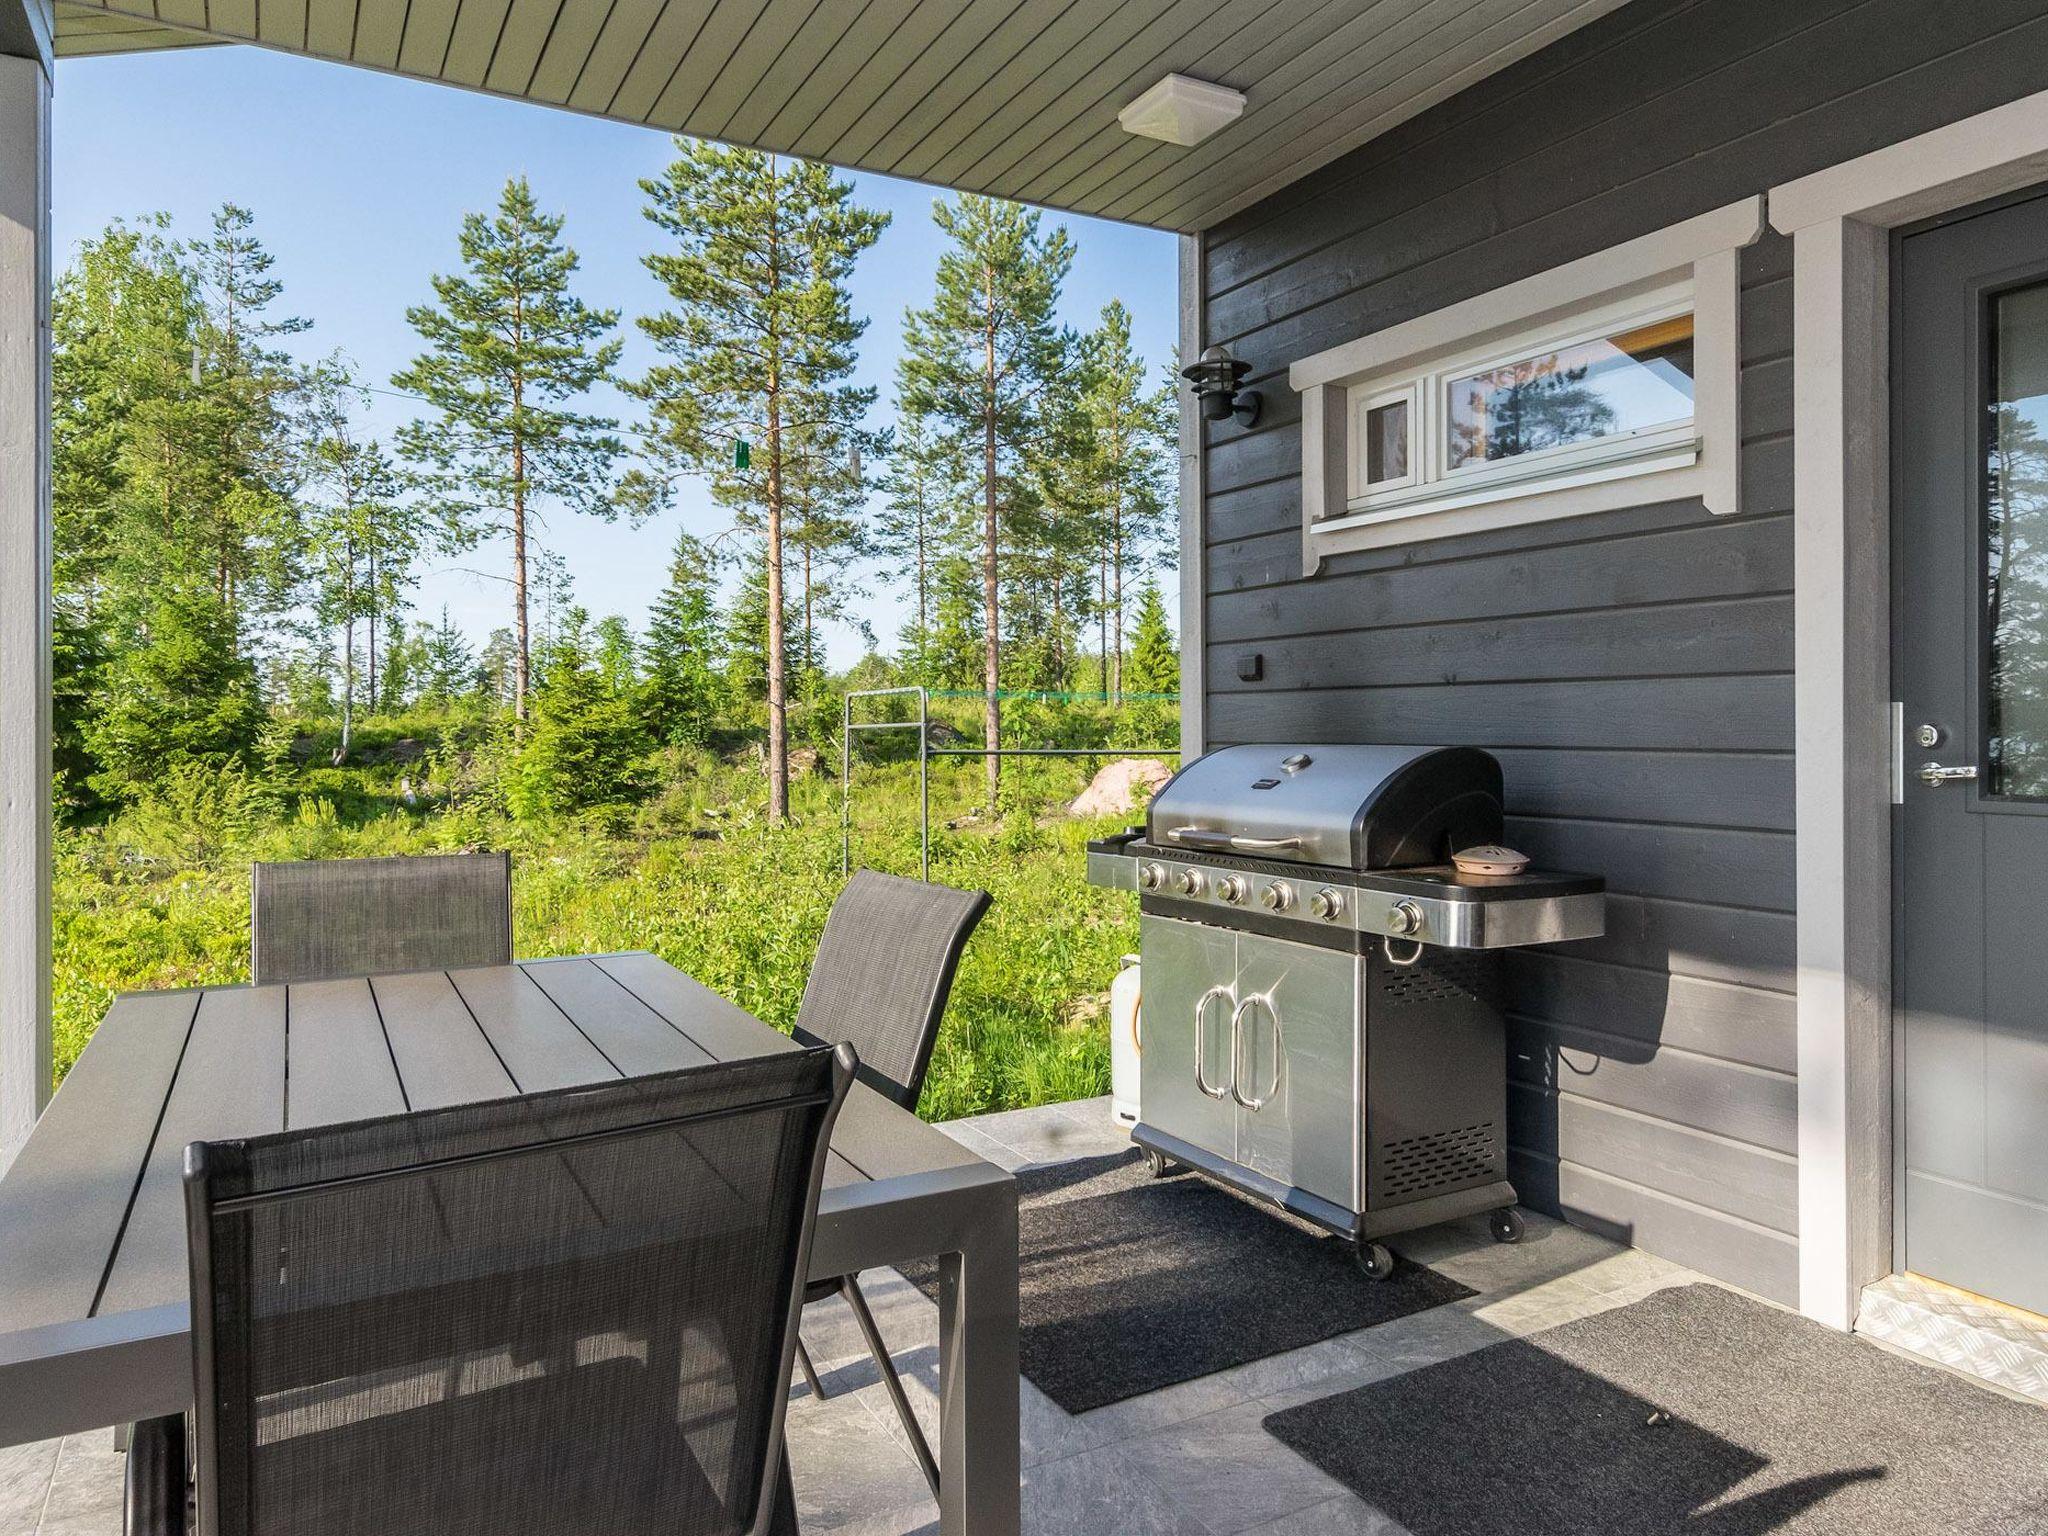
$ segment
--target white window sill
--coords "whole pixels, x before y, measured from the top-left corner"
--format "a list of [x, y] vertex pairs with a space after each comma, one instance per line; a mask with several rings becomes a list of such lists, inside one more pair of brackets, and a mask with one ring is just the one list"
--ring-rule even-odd
[[1482, 499], [1465, 496], [1391, 510], [1351, 513], [1309, 524], [1304, 533], [1304, 574], [1313, 572], [1326, 557], [1352, 551], [1378, 548], [1707, 496], [1713, 484], [1698, 453], [1675, 453], [1667, 462], [1592, 470], [1568, 483], [1554, 482], [1538, 487], [1504, 487]]
[[1525, 465], [1507, 461], [1467, 475], [1351, 501], [1345, 514], [1318, 522], [1318, 531], [1329, 531], [1529, 497], [1694, 466], [1700, 458], [1700, 440], [1689, 427], [1646, 434], [1635, 442], [1608, 446], [1601, 453], [1572, 455], [1581, 462], [1561, 468], [1548, 453]]

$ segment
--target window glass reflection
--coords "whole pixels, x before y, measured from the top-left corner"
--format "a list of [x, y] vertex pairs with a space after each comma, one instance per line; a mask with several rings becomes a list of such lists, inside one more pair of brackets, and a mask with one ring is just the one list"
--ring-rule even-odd
[[1984, 518], [1989, 790], [1999, 796], [2048, 798], [2048, 283], [1996, 296], [1991, 306], [1992, 391], [1987, 413]]
[[1690, 419], [1693, 409], [1694, 329], [1692, 316], [1683, 315], [1592, 341], [1538, 354], [1457, 379], [1449, 385], [1447, 467], [1453, 469]]

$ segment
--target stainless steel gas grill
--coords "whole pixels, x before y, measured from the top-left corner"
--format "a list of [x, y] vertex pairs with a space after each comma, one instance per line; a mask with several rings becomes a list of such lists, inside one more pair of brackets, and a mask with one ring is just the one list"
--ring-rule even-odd
[[1497, 760], [1477, 748], [1344, 745], [1250, 745], [1223, 749], [1189, 764], [1154, 797], [1145, 828], [1089, 846], [1090, 883], [1140, 892], [1143, 1001], [1138, 1140], [1161, 1173], [1176, 1162], [1353, 1239], [1364, 1272], [1383, 1279], [1393, 1265], [1381, 1237], [1469, 1214], [1492, 1211], [1494, 1236], [1512, 1242], [1522, 1230], [1506, 1168], [1505, 1050], [1497, 950], [1600, 935], [1604, 927], [1604, 882], [1593, 876], [1537, 870], [1475, 875], [1456, 864], [1512, 869], [1517, 857], [1495, 845], [1502, 834], [1502, 774]]

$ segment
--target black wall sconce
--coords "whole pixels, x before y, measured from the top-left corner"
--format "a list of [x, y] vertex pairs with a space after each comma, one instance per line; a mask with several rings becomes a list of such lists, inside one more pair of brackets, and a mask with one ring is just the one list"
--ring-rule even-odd
[[1220, 345], [1205, 350], [1198, 361], [1182, 370], [1182, 377], [1188, 380], [1206, 421], [1219, 422], [1233, 417], [1247, 429], [1256, 423], [1262, 402], [1261, 395], [1255, 391], [1240, 391], [1238, 387], [1250, 370], [1250, 365], [1232, 357], [1227, 348]]

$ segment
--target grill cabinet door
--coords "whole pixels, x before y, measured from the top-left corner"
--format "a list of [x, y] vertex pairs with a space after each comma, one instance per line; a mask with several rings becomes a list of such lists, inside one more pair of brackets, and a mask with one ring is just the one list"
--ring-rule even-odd
[[1237, 1160], [1264, 1175], [1354, 1210], [1358, 1208], [1359, 1118], [1356, 1107], [1358, 1044], [1355, 1004], [1359, 958], [1349, 953], [1245, 932], [1238, 939], [1236, 993], [1239, 1042], [1236, 1085], [1238, 1097]]
[[[1228, 1159], [1236, 1156], [1236, 1106], [1229, 1095], [1231, 988], [1236, 968], [1236, 936], [1232, 931], [1148, 914], [1141, 922], [1141, 1019], [1140, 1112], [1143, 1123]], [[1221, 1097], [1204, 1092], [1197, 1080], [1198, 1038], [1208, 1083]]]

